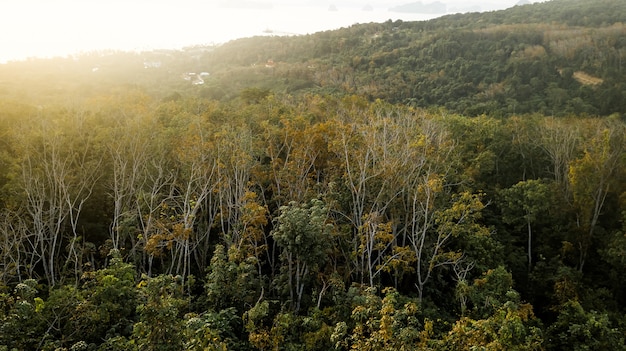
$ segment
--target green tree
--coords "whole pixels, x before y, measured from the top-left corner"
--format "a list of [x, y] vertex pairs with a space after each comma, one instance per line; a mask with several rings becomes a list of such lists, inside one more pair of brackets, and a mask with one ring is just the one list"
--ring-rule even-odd
[[455, 323], [452, 329], [434, 349], [439, 350], [474, 350], [503, 351], [507, 350], [528, 351], [536, 351], [543, 350], [543, 335], [539, 321], [534, 315], [531, 305], [512, 301], [507, 301], [504, 305], [500, 306], [492, 315], [485, 319], [474, 320], [468, 317], [463, 317]]
[[38, 296], [39, 293], [37, 281], [33, 279], [27, 279], [16, 285], [12, 294], [4, 292], [0, 294], [0, 301], [2, 308], [0, 323], [0, 345], [5, 345], [9, 350], [18, 349], [16, 350], [37, 349], [42, 345], [46, 337], [46, 320], [42, 313], [42, 308], [45, 302]]
[[[331, 338], [337, 350], [365, 350], [369, 351], [398, 350], [420, 350], [428, 333], [423, 331], [424, 328], [420, 319], [418, 305], [414, 302], [402, 296], [394, 289], [390, 288], [385, 291], [382, 300], [376, 293], [375, 288], [367, 288], [362, 295], [357, 295], [354, 300], [350, 320], [337, 323]], [[427, 321], [426, 330], [430, 325]]]
[[528, 271], [532, 270], [532, 250], [533, 226], [551, 207], [552, 188], [549, 183], [542, 180], [526, 180], [518, 183], [509, 188], [499, 191], [502, 198], [500, 205], [503, 215], [502, 220], [508, 224], [514, 225], [517, 230], [522, 229], [520, 226], [525, 227], [527, 236], [527, 253]]
[[331, 235], [332, 225], [328, 223], [328, 210], [322, 201], [318, 199], [313, 199], [308, 204], [302, 205], [292, 202], [287, 206], [280, 207], [280, 214], [276, 219], [275, 229], [271, 234], [281, 250], [280, 256], [283, 263], [281, 270], [281, 278], [287, 281], [285, 285], [292, 307], [296, 312], [300, 309], [305, 287], [310, 286], [311, 280], [317, 275], [313, 274], [323, 267], [326, 262], [331, 243]]
[[133, 337], [139, 349], [152, 351], [179, 350], [183, 349], [183, 331], [185, 322], [182, 318], [187, 302], [183, 295], [182, 276], [161, 275], [153, 278], [145, 277], [139, 284], [139, 304], [136, 309], [139, 317], [133, 328]]
[[578, 301], [570, 300], [558, 307], [559, 314], [556, 321], [547, 328], [546, 337], [546, 350], [560, 350], [567, 349], [576, 351], [583, 350], [623, 350], [626, 348], [623, 331], [613, 327], [606, 313], [594, 311], [585, 311]]
[[200, 314], [190, 314], [185, 316], [184, 340], [183, 344], [184, 350], [205, 351], [225, 351], [229, 349], [238, 350], [242, 349], [243, 345], [238, 341], [235, 332], [235, 327], [240, 327], [241, 319], [234, 307], [217, 312], [208, 312]]
[[108, 267], [92, 272], [84, 273], [83, 278], [84, 282], [80, 289], [85, 300], [81, 303], [70, 313], [71, 317], [68, 326], [80, 336], [80, 340], [90, 343], [98, 343], [102, 340], [121, 336], [126, 337], [131, 336], [138, 299], [138, 291], [135, 285], [136, 271], [134, 265], [123, 262], [119, 252], [113, 250], [111, 260]]
[[[415, 254], [416, 276], [416, 285], [420, 302], [423, 298], [424, 288], [438, 269], [446, 266], [450, 267], [460, 265], [465, 258], [463, 252], [455, 250], [449, 245], [453, 239], [468, 236], [488, 236], [490, 231], [478, 221], [484, 206], [479, 195], [464, 192], [450, 198], [450, 204], [444, 204], [441, 209], [428, 202], [435, 200], [429, 198], [423, 205], [427, 214], [416, 225], [417, 229], [411, 235], [409, 240]], [[438, 189], [430, 187], [428, 196], [437, 196], [431, 192], [441, 191], [441, 184], [437, 185]]]
[[480, 278], [474, 280], [473, 284], [469, 286], [461, 284], [457, 288], [457, 294], [469, 296], [471, 308], [469, 312], [470, 316], [464, 316], [455, 322], [451, 330], [440, 340], [436, 344], [435, 350], [473, 350], [477, 348], [484, 350], [543, 350], [543, 334], [540, 321], [533, 313], [532, 305], [521, 303], [519, 295], [512, 287], [513, 281], [511, 274], [501, 267], [488, 271]]
[[616, 181], [615, 176], [622, 167], [626, 133], [623, 123], [619, 122], [609, 126], [598, 125], [595, 130], [591, 130], [593, 134], [585, 143], [583, 155], [571, 162], [568, 175], [572, 190], [574, 205], [578, 215], [577, 221], [581, 231], [581, 235], [578, 241], [579, 256], [578, 269], [582, 272], [587, 259], [588, 253], [593, 244], [594, 236], [608, 195], [617, 186], [621, 186]]
[[254, 256], [246, 257], [242, 257], [241, 251], [232, 245], [227, 254], [223, 245], [217, 245], [208, 270], [205, 286], [209, 308], [214, 311], [220, 311], [229, 308], [235, 308], [243, 314], [246, 305], [252, 305], [263, 293], [263, 289], [259, 281], [260, 278], [254, 268], [257, 260]]

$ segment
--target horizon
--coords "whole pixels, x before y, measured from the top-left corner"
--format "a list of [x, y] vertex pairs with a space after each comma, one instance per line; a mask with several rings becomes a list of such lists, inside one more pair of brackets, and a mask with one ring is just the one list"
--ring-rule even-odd
[[[384, 22], [388, 20], [423, 21], [454, 13], [469, 12], [479, 6], [481, 11], [487, 11], [507, 8], [515, 5], [519, 0], [499, 1], [474, 1], [442, 0], [447, 7], [447, 13], [429, 14], [393, 12], [389, 8], [412, 2], [395, 0], [390, 2], [373, 1], [365, 2], [348, 0], [326, 1], [320, 3], [303, 0], [287, 3], [281, 0], [241, 0], [237, 2], [189, 0], [179, 1], [162, 0], [152, 1], [140, 0], [129, 2], [117, 0], [105, 2], [98, 0], [60, 0], [55, 2], [40, 0], [12, 0], [5, 4], [5, 9], [0, 16], [0, 31], [13, 34], [0, 38], [0, 63], [38, 58], [66, 57], [100, 51], [146, 51], [162, 49], [178, 50], [189, 46], [222, 44], [232, 40], [264, 34], [269, 31], [274, 35], [303, 35], [328, 30], [333, 30], [359, 23]], [[368, 4], [373, 11], [363, 10]], [[329, 11], [330, 5], [338, 11]], [[422, 1], [426, 4], [437, 1]]]

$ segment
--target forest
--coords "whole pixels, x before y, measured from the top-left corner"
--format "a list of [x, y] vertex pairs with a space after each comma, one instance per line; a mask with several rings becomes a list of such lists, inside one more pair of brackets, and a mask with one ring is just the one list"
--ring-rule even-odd
[[[626, 57], [626, 2], [612, 0], [555, 0], [515, 7], [503, 11], [450, 15], [429, 21], [417, 22], [388, 21], [384, 23], [359, 24], [338, 30], [297, 37], [258, 37], [239, 40], [222, 46], [209, 53], [199, 55], [200, 61], [190, 63], [211, 72], [214, 84], [207, 85], [203, 93], [207, 97], [223, 99], [236, 96], [240, 90], [250, 85], [294, 95], [313, 93], [337, 95], [357, 95], [418, 107], [442, 106], [451, 111], [468, 116], [490, 115], [499, 116], [534, 113], [552, 116], [565, 116], [570, 114], [603, 115], [626, 112], [626, 69], [623, 62]], [[274, 64], [268, 70], [265, 63], [271, 59]]]
[[[367, 24], [301, 37], [263, 37], [238, 40], [222, 46], [142, 53], [105, 52], [72, 58], [34, 59], [0, 66], [0, 350], [494, 350], [626, 350], [626, 325], [626, 99], [622, 67], [624, 2], [556, 0], [492, 13], [445, 16], [428, 22]], [[511, 50], [499, 61], [491, 59], [492, 50]], [[190, 78], [207, 71], [202, 85]], [[468, 68], [450, 75], [456, 64]], [[451, 86], [466, 85], [462, 93]]]

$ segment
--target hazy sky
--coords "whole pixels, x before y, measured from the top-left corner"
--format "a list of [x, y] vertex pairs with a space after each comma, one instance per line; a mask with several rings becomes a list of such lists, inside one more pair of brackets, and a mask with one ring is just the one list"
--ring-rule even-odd
[[[260, 35], [268, 29], [278, 33], [303, 34], [349, 26], [355, 23], [374, 22], [401, 19], [406, 21], [430, 19], [433, 15], [395, 13], [388, 11], [390, 7], [413, 2], [412, 0], [250, 0], [0, 0], [0, 62], [37, 56], [65, 56], [79, 52], [110, 49], [135, 50], [166, 48], [179, 48], [190, 45], [219, 43], [241, 37]], [[449, 13], [470, 11], [503, 9], [514, 5], [520, 0], [439, 0], [447, 5]], [[374, 11], [363, 11], [364, 5], [370, 5]], [[253, 8], [261, 5], [271, 5], [270, 9]], [[328, 11], [332, 4], [338, 11]], [[424, 4], [436, 0], [422, 0]]]

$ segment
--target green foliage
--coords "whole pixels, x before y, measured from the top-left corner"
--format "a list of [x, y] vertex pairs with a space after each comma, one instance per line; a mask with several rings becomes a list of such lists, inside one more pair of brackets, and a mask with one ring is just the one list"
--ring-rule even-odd
[[[464, 346], [471, 340], [495, 347], [530, 347], [540, 342], [539, 324], [519, 296], [535, 306], [549, 327], [557, 318], [554, 307], [576, 298], [584, 308], [613, 308], [612, 320], [625, 308], [620, 296], [623, 234], [620, 196], [626, 190], [616, 177], [623, 175], [623, 123], [615, 118], [606, 121], [584, 118], [562, 120], [541, 117], [500, 119], [485, 116], [469, 119], [440, 110], [426, 111], [362, 99], [312, 96], [302, 99], [272, 95], [237, 112], [241, 102], [211, 104], [183, 98], [154, 107], [131, 105], [122, 109], [159, 117], [136, 120], [135, 132], [145, 124], [167, 138], [143, 138], [145, 149], [109, 154], [116, 145], [104, 132], [94, 153], [102, 152], [104, 174], [92, 191], [98, 200], [109, 197], [105, 183], [112, 180], [111, 157], [118, 157], [118, 165], [152, 155], [158, 160], [142, 165], [145, 175], [127, 188], [131, 193], [118, 222], [118, 250], [107, 256], [113, 240], [101, 240], [101, 254], [72, 234], [72, 222], [61, 221], [58, 230], [63, 248], [55, 250], [54, 259], [64, 263], [67, 282], [80, 271], [80, 279], [45, 290], [33, 280], [11, 283], [21, 271], [26, 278], [44, 269], [34, 254], [24, 255], [36, 233], [19, 217], [20, 196], [12, 197], [0, 224], [8, 287], [2, 291], [2, 331], [2, 343], [16, 348], [161, 349], [189, 348], [238, 349], [326, 349], [333, 346], [366, 348], [437, 347], [447, 339]], [[397, 287], [383, 296], [344, 287], [366, 278], [368, 265], [377, 276], [368, 283], [375, 288]], [[526, 251], [532, 259], [531, 271], [521, 273], [513, 253]], [[516, 336], [493, 325], [505, 321], [508, 315], [518, 317]], [[589, 273], [577, 268], [582, 245], [587, 245]], [[185, 277], [154, 273], [177, 271], [177, 262], [187, 262]], [[94, 227], [108, 227], [109, 216], [90, 217]], [[208, 264], [203, 281], [194, 288], [192, 275]], [[419, 313], [408, 296], [419, 295], [425, 290]], [[105, 123], [93, 114], [86, 114], [85, 124]], [[596, 230], [583, 242], [581, 226]], [[141, 272], [153, 272], [153, 277], [135, 282]], [[532, 134], [543, 138], [533, 146]], [[532, 247], [527, 246], [523, 237], [532, 238]], [[602, 205], [596, 208], [586, 206], [589, 201]], [[251, 138], [254, 132], [264, 133], [262, 138]], [[103, 236], [85, 236], [87, 242]], [[456, 333], [447, 335], [449, 325]]]
[[503, 205], [503, 222], [511, 224], [524, 225], [528, 222], [533, 223], [537, 220], [537, 217], [546, 212], [550, 206], [550, 191], [552, 190], [549, 183], [543, 180], [534, 180], [530, 180], [522, 181], [514, 185], [511, 188], [500, 191], [503, 198], [502, 207]]
[[519, 298], [518, 294], [512, 289], [513, 281], [512, 276], [503, 266], [487, 271], [479, 278], [475, 279], [472, 285], [468, 286], [463, 290], [458, 292], [461, 296], [466, 295], [469, 299], [469, 314], [478, 319], [487, 318], [504, 305], [507, 301], [512, 300], [516, 302]]
[[353, 349], [364, 350], [411, 350], [419, 348], [428, 332], [424, 333], [416, 301], [408, 300], [393, 289], [388, 289], [382, 299], [376, 295], [375, 289], [367, 288], [362, 295], [356, 297], [352, 304], [353, 310], [349, 321], [343, 321], [336, 324], [331, 340], [335, 345], [336, 350], [349, 350]]
[[494, 351], [499, 350], [543, 350], [543, 336], [540, 323], [533, 314], [531, 306], [514, 301], [508, 301], [495, 310], [492, 315], [485, 319], [475, 320], [467, 317], [463, 317], [455, 323], [452, 329], [433, 349], [440, 350], [473, 350], [477, 349]]
[[[95, 345], [106, 339], [122, 338], [131, 334], [136, 303], [135, 268], [131, 265], [123, 263], [118, 256], [114, 256], [110, 266], [98, 271], [85, 273], [84, 284], [78, 288], [72, 285], [66, 285], [51, 291], [45, 300], [39, 296], [35, 280], [27, 280], [15, 287], [15, 297], [11, 298], [6, 294], [5, 305], [11, 312], [3, 318], [2, 328], [15, 328], [13, 332], [5, 334], [7, 339], [2, 341], [8, 345], [13, 345], [21, 349], [28, 349], [48, 343], [56, 344], [59, 339], [64, 346], [81, 345]], [[19, 331], [26, 327], [29, 333], [23, 334]]]
[[225, 252], [225, 248], [221, 245], [217, 245], [208, 270], [205, 287], [207, 294], [207, 301], [210, 309], [216, 311], [227, 309], [230, 307], [235, 307], [242, 313], [244, 310], [244, 306], [254, 303], [260, 294], [261, 289], [255, 269], [254, 264], [255, 257], [250, 257], [242, 262], [236, 247], [232, 246], [229, 250], [228, 257]]
[[43, 300], [38, 296], [37, 281], [30, 279], [16, 285], [12, 294], [2, 293], [1, 297], [3, 313], [0, 328], [0, 344], [7, 346], [8, 350], [17, 349], [34, 349], [40, 344], [42, 335], [45, 331], [45, 319], [41, 313]]
[[266, 300], [262, 301], [258, 301], [254, 306], [244, 313], [243, 318], [245, 324], [245, 328], [248, 333], [248, 339], [251, 345], [260, 350], [268, 350], [277, 348], [282, 340], [276, 338], [272, 338], [267, 326], [268, 324], [270, 306], [269, 301]]
[[[123, 262], [119, 254], [114, 252], [109, 267], [93, 272], [86, 272], [83, 277], [84, 282], [78, 291], [78, 302], [72, 306], [70, 311], [63, 313], [69, 317], [63, 324], [68, 334], [66, 338], [80, 340], [89, 343], [98, 343], [102, 340], [120, 336], [129, 336], [132, 331], [133, 320], [137, 303], [137, 291], [135, 287], [135, 266]], [[65, 289], [59, 289], [52, 292], [46, 304], [50, 306], [58, 305], [62, 301], [68, 299], [64, 295], [56, 296]], [[76, 335], [71, 338], [70, 335]]]
[[184, 338], [183, 346], [185, 350], [195, 350], [202, 351], [206, 350], [217, 351], [224, 351], [228, 349], [241, 349], [235, 333], [235, 329], [241, 320], [236, 314], [236, 308], [229, 308], [216, 313], [209, 312], [198, 315], [193, 314], [185, 316], [185, 328], [183, 332]]
[[[234, 91], [253, 89], [261, 85], [293, 94], [308, 92], [328, 92], [347, 95], [357, 93], [373, 99], [377, 98], [423, 107], [437, 105], [468, 115], [511, 115], [536, 112], [552, 115], [564, 115], [572, 112], [608, 115], [614, 112], [624, 113], [624, 44], [620, 39], [624, 33], [624, 5], [621, 1], [607, 0], [590, 2], [581, 0], [559, 0], [538, 4], [513, 7], [504, 11], [445, 16], [426, 22], [394, 22], [362, 24], [310, 36], [290, 38], [260, 37], [237, 40], [207, 54], [206, 58], [215, 69], [211, 76], [221, 81], [230, 80], [223, 86], [231, 86]], [[271, 69], [264, 67], [268, 57], [276, 61], [276, 67]]]
[[183, 332], [185, 323], [182, 318], [187, 302], [183, 294], [182, 277], [162, 275], [154, 278], [145, 277], [139, 284], [139, 299], [140, 303], [137, 307], [137, 312], [139, 316], [138, 322], [133, 326], [133, 338], [140, 350], [180, 350], [183, 346]]
[[530, 180], [522, 181], [509, 188], [501, 190], [499, 194], [502, 198], [501, 205], [503, 222], [514, 226], [514, 230], [522, 233], [526, 232], [527, 242], [527, 252], [528, 272], [532, 267], [532, 248], [533, 232], [532, 228], [543, 216], [545, 222], [545, 216], [553, 204], [552, 198], [555, 187], [549, 182], [542, 180], [534, 180]]
[[331, 235], [332, 225], [328, 224], [328, 210], [321, 200], [314, 199], [302, 207], [294, 202], [280, 208], [281, 213], [276, 219], [275, 229], [272, 233], [273, 238], [282, 250], [280, 257], [283, 262], [281, 269], [282, 275], [281, 280], [285, 287], [278, 287], [282, 290], [287, 289], [292, 306], [297, 312], [300, 308], [305, 288], [316, 275], [312, 274], [324, 266], [331, 245]]
[[265, 98], [270, 94], [269, 90], [256, 88], [248, 88], [243, 90], [242, 90], [240, 94], [240, 98], [249, 104], [254, 103], [258, 103]]
[[113, 337], [106, 340], [98, 347], [98, 351], [121, 351], [125, 350], [134, 351], [138, 350], [137, 346], [134, 341], [129, 339], [125, 337], [117, 336], [119, 337]]
[[596, 350], [601, 349], [622, 350], [626, 347], [624, 337], [623, 331], [613, 327], [606, 313], [594, 311], [585, 311], [577, 301], [568, 301], [559, 307], [559, 312], [557, 320], [553, 324], [548, 327], [546, 335], [546, 350], [561, 350], [565, 348], [573, 350]]
[[285, 255], [293, 255], [300, 261], [314, 267], [320, 267], [324, 262], [329, 242], [329, 236], [332, 225], [328, 224], [328, 210], [322, 201], [317, 199], [313, 199], [308, 204], [301, 206], [293, 202], [286, 206], [281, 207], [281, 213], [276, 219], [276, 228], [273, 234], [274, 240], [284, 249]]

